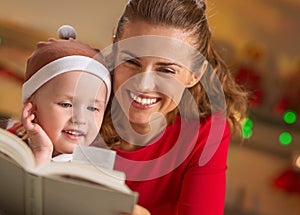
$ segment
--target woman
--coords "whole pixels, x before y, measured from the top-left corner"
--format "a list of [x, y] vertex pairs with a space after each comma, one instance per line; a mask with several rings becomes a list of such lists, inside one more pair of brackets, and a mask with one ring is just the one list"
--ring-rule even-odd
[[113, 55], [113, 88], [114, 96], [107, 111], [101, 134], [104, 139], [117, 153], [116, 168], [126, 173], [128, 186], [139, 193], [139, 205], [148, 209], [152, 215], [170, 214], [192, 214], [215, 215], [224, 213], [226, 159], [231, 133], [239, 132], [240, 122], [245, 116], [247, 99], [246, 95], [233, 80], [232, 76], [214, 48], [211, 35], [205, 13], [206, 5], [204, 1], [188, 0], [130, 0], [127, 5], [120, 19], [114, 36]]

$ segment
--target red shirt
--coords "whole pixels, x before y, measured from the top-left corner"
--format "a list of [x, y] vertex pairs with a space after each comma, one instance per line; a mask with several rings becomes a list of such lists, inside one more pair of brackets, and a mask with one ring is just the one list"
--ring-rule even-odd
[[148, 209], [152, 215], [223, 215], [224, 211], [226, 176], [225, 173], [227, 168], [226, 163], [227, 154], [230, 138], [230, 132], [228, 124], [224, 118], [215, 116], [207, 119], [198, 121], [183, 119], [178, 116], [172, 125], [168, 126], [162, 135], [150, 144], [138, 150], [129, 152], [125, 151], [117, 150], [117, 158], [115, 168], [125, 172], [127, 179], [126, 184], [133, 190], [139, 193], [139, 197], [138, 204]]

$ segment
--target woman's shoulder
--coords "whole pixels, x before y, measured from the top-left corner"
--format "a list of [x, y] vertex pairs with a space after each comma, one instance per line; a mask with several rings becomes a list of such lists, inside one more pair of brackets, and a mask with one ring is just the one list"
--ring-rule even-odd
[[226, 139], [230, 139], [230, 128], [229, 123], [226, 117], [225, 117], [220, 114], [215, 114], [204, 118], [200, 118], [196, 119], [186, 118], [179, 116], [178, 115], [176, 119], [171, 127], [170, 125], [168, 134], [174, 136], [174, 135], [181, 140], [183, 136], [186, 142], [193, 142], [200, 147], [204, 145], [208, 142], [222, 141]]

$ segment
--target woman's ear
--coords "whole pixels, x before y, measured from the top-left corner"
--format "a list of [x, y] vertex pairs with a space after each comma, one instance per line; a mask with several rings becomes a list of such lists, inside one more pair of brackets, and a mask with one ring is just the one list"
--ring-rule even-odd
[[200, 69], [199, 70], [193, 71], [192, 75], [189, 82], [186, 86], [188, 88], [192, 87], [198, 83], [205, 72], [207, 68], [208, 64], [208, 61], [205, 60], [202, 65]]
[[114, 27], [112, 33], [112, 43], [115, 43], [116, 41], [116, 27]]

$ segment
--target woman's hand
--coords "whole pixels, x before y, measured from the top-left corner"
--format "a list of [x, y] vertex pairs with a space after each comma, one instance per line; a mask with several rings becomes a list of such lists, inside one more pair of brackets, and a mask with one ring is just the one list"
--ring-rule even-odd
[[149, 211], [143, 207], [139, 205], [135, 205], [134, 210], [132, 214], [122, 213], [122, 215], [151, 215]]
[[53, 149], [53, 145], [52, 142], [40, 125], [32, 121], [35, 119], [35, 115], [31, 112], [33, 108], [32, 103], [28, 103], [26, 104], [25, 104], [22, 112], [21, 121], [23, 126], [27, 133], [29, 142], [29, 145], [31, 148], [35, 157], [37, 166], [43, 163], [50, 162], [52, 158]]

